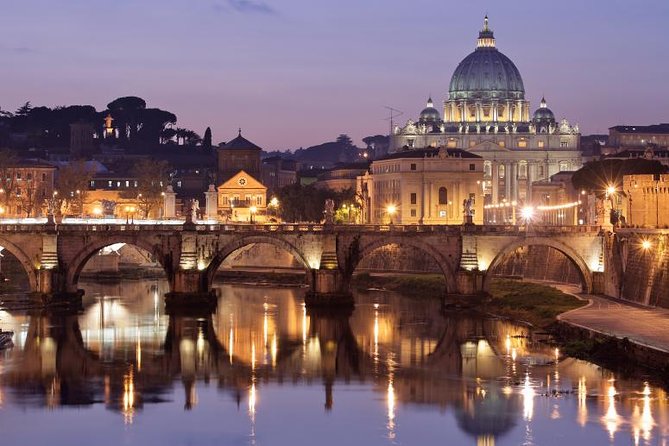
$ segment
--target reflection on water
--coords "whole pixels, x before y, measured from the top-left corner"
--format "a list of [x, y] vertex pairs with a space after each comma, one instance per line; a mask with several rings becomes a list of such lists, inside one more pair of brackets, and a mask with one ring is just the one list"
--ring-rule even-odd
[[0, 328], [15, 331], [15, 346], [0, 358], [0, 426], [4, 444], [71, 444], [86, 434], [99, 436], [96, 444], [140, 443], [263, 444], [538, 444], [665, 444], [669, 424], [666, 392], [641, 381], [626, 380], [589, 363], [562, 356], [560, 351], [538, 342], [538, 335], [512, 323], [457, 313], [441, 313], [437, 302], [410, 300], [387, 292], [356, 295], [356, 310], [345, 312], [312, 311], [304, 307], [301, 289], [239, 286], [220, 286], [220, 301], [215, 313], [164, 314], [161, 296], [167, 291], [165, 282], [140, 281], [111, 286], [89, 284], [82, 314], [24, 314], [0, 313]]

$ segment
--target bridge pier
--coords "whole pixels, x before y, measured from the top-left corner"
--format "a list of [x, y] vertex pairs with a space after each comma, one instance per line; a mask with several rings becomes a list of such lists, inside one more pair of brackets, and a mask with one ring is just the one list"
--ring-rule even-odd
[[208, 285], [207, 275], [204, 271], [194, 270], [185, 270], [181, 269], [176, 271], [171, 279], [171, 291], [165, 295], [166, 310], [170, 312], [185, 309], [201, 308], [204, 309], [215, 309], [217, 302], [217, 296], [214, 290], [211, 290]]
[[305, 304], [309, 307], [352, 307], [354, 302], [352, 294], [349, 288], [349, 283], [345, 279], [342, 273], [337, 269], [313, 269], [308, 272], [311, 274], [310, 281], [311, 289], [305, 296]]
[[481, 294], [485, 292], [484, 286], [485, 272], [474, 270], [470, 271], [466, 270], [458, 270], [455, 275], [456, 283], [455, 289], [456, 289], [458, 295], [469, 296]]
[[54, 307], [74, 309], [82, 309], [82, 297], [85, 291], [78, 289], [67, 289], [65, 274], [55, 267], [54, 269], [40, 269], [36, 270], [37, 280], [37, 289], [32, 292], [30, 298], [31, 302], [36, 305], [46, 307]]

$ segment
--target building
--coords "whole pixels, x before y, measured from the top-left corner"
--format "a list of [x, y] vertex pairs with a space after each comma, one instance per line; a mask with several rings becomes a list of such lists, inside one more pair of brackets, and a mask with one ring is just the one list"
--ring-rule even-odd
[[642, 126], [620, 125], [609, 128], [608, 146], [616, 148], [639, 148], [651, 145], [659, 147], [669, 147], [669, 123], [661, 123], [661, 124]]
[[297, 182], [297, 165], [296, 161], [283, 158], [279, 156], [274, 156], [262, 159], [262, 182], [268, 189], [269, 193], [276, 193], [279, 189]]
[[372, 162], [368, 172], [358, 178], [357, 195], [361, 201], [363, 222], [378, 224], [462, 224], [465, 220], [465, 211], [471, 214], [473, 223], [481, 224], [483, 220], [482, 186], [484, 161], [482, 157], [460, 149], [450, 149], [443, 147], [401, 151]]
[[219, 186], [217, 190], [218, 196], [217, 201], [218, 213], [219, 217], [226, 221], [243, 222], [262, 222], [266, 220], [267, 200], [266, 201], [267, 188], [261, 183], [244, 171], [242, 170]]
[[53, 196], [57, 166], [43, 160], [35, 159], [11, 161], [0, 167], [0, 217], [18, 217], [22, 218], [39, 217], [47, 214], [47, 200]]
[[626, 197], [628, 206], [626, 218], [626, 224], [629, 226], [642, 227], [654, 227], [665, 228], [669, 227], [669, 174], [644, 174], [640, 175], [625, 175], [623, 178], [623, 191]]
[[246, 139], [241, 134], [241, 129], [239, 129], [239, 133], [236, 138], [218, 148], [218, 175], [219, 183], [225, 182], [239, 172], [243, 170], [246, 174], [251, 176], [255, 179], [262, 179], [261, 160], [262, 149], [258, 146]]
[[649, 146], [644, 147], [632, 148], [626, 148], [604, 156], [603, 159], [619, 159], [623, 160], [636, 159], [644, 159], [657, 161], [666, 166], [669, 166], [669, 149]]
[[532, 182], [546, 180], [558, 172], [576, 170], [582, 166], [579, 129], [564, 119], [558, 122], [543, 97], [538, 109], [531, 115], [529, 102], [525, 97], [524, 84], [519, 71], [512, 61], [497, 49], [495, 39], [486, 17], [475, 50], [458, 65], [451, 78], [448, 97], [444, 102], [443, 118], [430, 98], [416, 121], [410, 120], [403, 126], [396, 126], [391, 137], [391, 152], [444, 146], [450, 149], [461, 149], [481, 156], [485, 161], [483, 190], [487, 203], [493, 204], [508, 201], [525, 202], [532, 196]]
[[332, 168], [326, 170], [319, 174], [315, 183], [315, 187], [323, 189], [327, 189], [338, 192], [342, 192], [348, 190], [356, 190], [356, 179], [367, 171], [370, 165], [369, 161], [359, 163], [341, 163]]

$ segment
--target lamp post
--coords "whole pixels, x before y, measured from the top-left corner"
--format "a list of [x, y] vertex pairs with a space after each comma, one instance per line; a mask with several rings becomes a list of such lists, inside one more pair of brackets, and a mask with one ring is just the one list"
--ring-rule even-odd
[[392, 225], [393, 223], [393, 217], [394, 215], [397, 211], [397, 207], [393, 204], [389, 204], [386, 208], [387, 213], [389, 217], [389, 224]]
[[125, 207], [126, 215], [126, 224], [134, 224], [134, 217], [135, 207], [133, 206], [127, 206]]
[[251, 206], [250, 209], [250, 223], [254, 224], [254, 215], [255, 215], [257, 211], [257, 207], [255, 206]]
[[279, 201], [276, 197], [272, 197], [269, 203], [269, 207], [271, 208], [273, 212], [273, 216], [278, 219], [278, 211]]

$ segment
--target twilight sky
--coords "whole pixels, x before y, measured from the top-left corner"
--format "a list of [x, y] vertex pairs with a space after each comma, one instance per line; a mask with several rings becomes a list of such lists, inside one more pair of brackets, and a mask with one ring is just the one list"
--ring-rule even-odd
[[0, 108], [13, 110], [29, 99], [35, 105], [91, 104], [100, 109], [117, 96], [135, 95], [145, 98], [149, 106], [169, 110], [179, 117], [178, 125], [201, 133], [210, 124], [215, 142], [232, 139], [241, 125], [246, 137], [267, 149], [288, 149], [333, 140], [339, 133], [348, 133], [359, 145], [363, 136], [388, 132], [386, 104], [406, 112], [399, 121], [416, 117], [430, 93], [441, 111], [451, 76], [459, 61], [472, 51], [486, 11], [499, 47], [520, 69], [533, 110], [543, 94], [557, 117], [579, 123], [584, 134], [602, 132], [612, 125], [669, 122], [669, 2], [665, 0], [567, 0], [548, 2], [533, 0], [494, 1], [410, 0], [34, 0], [4, 1], [0, 18]]

